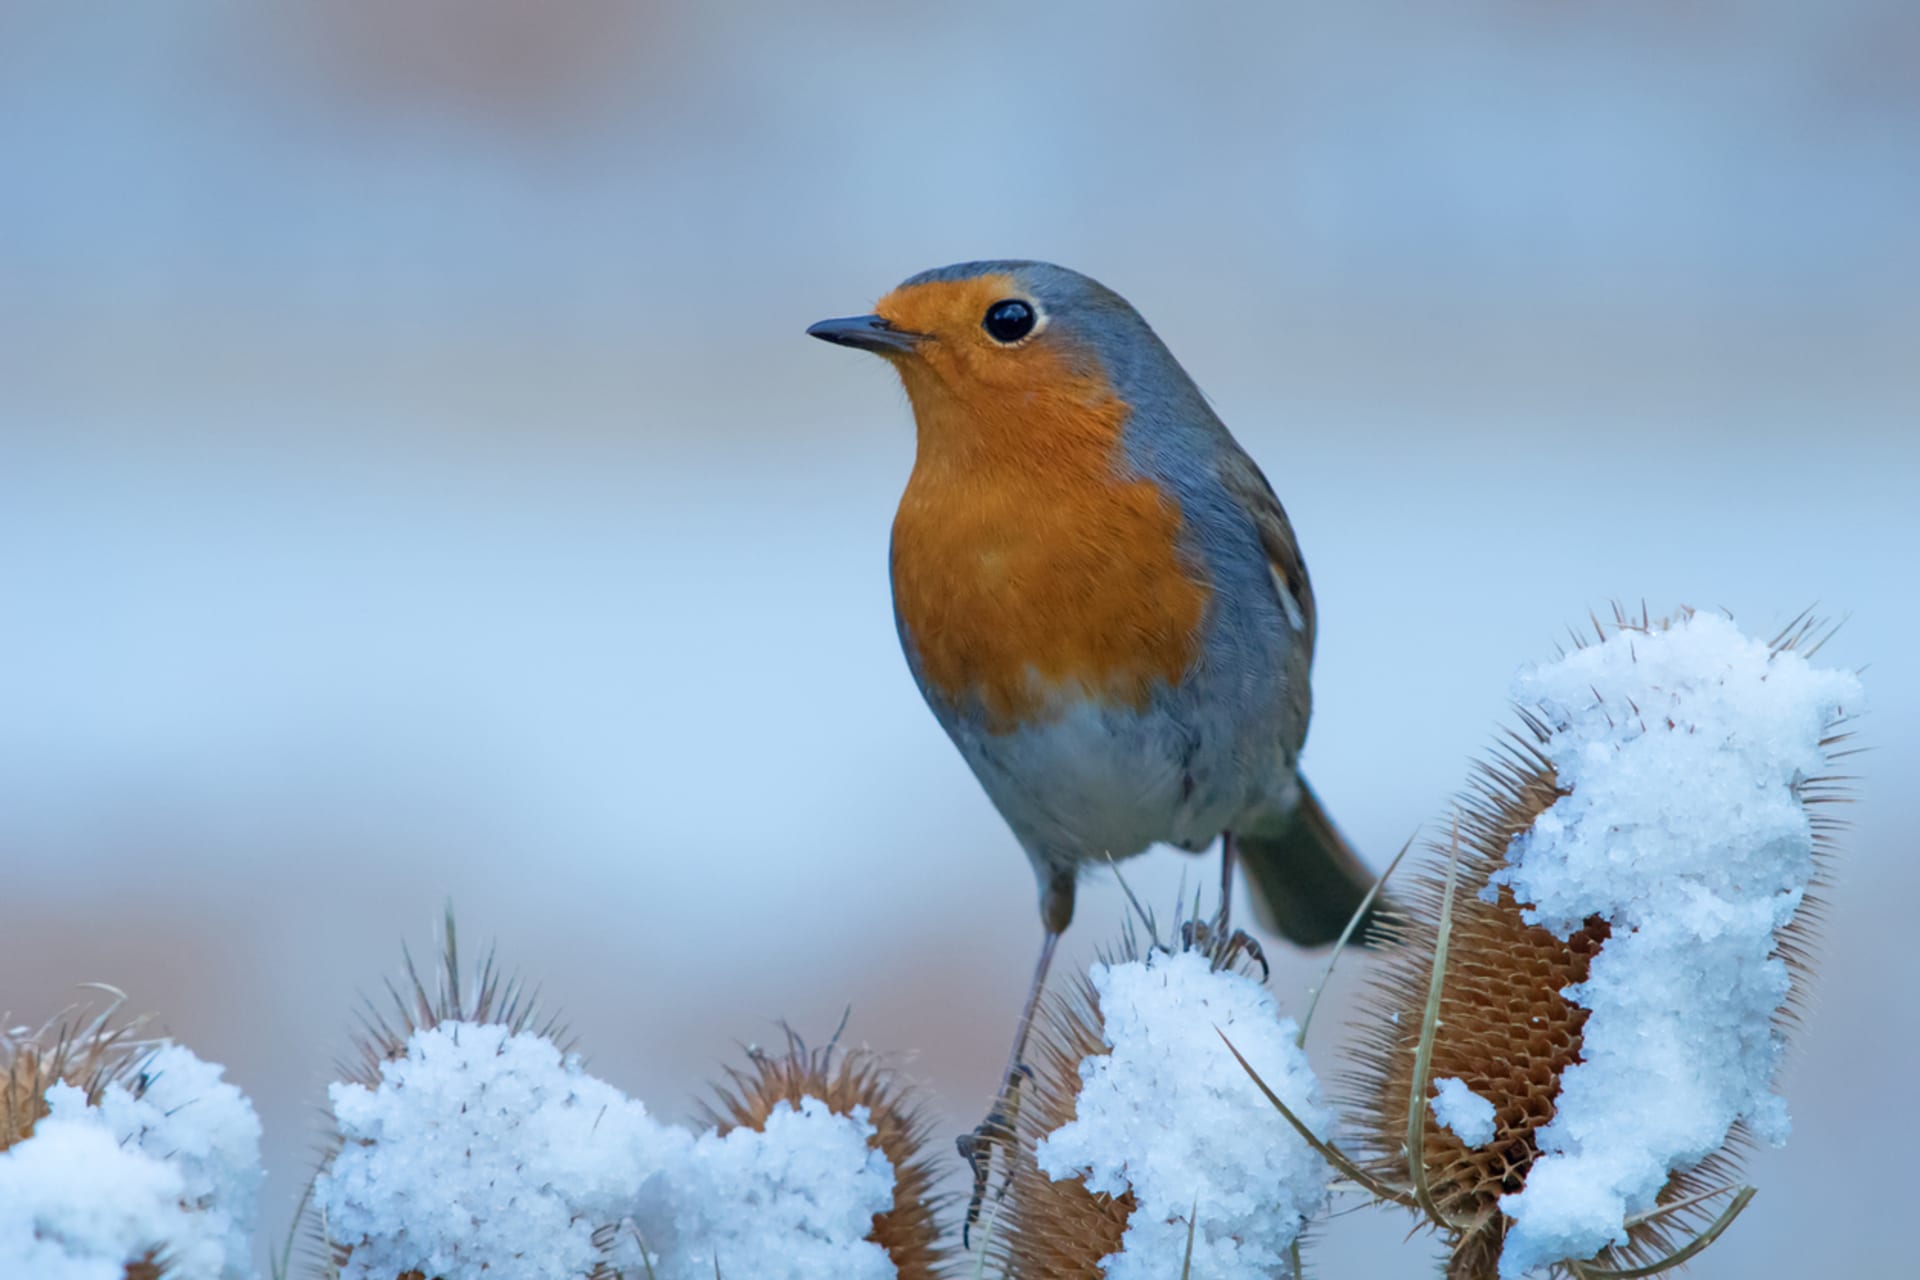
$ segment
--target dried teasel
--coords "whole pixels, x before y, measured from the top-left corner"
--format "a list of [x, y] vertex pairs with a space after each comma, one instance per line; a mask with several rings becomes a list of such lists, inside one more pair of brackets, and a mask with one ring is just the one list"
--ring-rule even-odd
[[[759, 1085], [764, 1099], [729, 1095], [730, 1109], [754, 1129], [698, 1134], [657, 1120], [638, 1100], [588, 1073], [550, 1025], [536, 1024], [532, 1001], [488, 963], [467, 984], [450, 935], [437, 972], [423, 977], [410, 963], [387, 1008], [371, 1009], [359, 1042], [359, 1059], [330, 1090], [333, 1143], [311, 1193], [320, 1232], [319, 1275], [339, 1273], [365, 1280], [423, 1280], [480, 1273], [574, 1279], [623, 1276], [766, 1275], [797, 1259], [804, 1274], [836, 1274], [843, 1263], [868, 1276], [889, 1267], [888, 1245], [903, 1262], [898, 1273], [932, 1275], [939, 1261], [931, 1172], [916, 1155], [925, 1133], [902, 1089], [870, 1059], [796, 1052], [787, 1063], [773, 1058], [735, 1076], [737, 1086]], [[824, 1095], [788, 1112], [774, 1095], [818, 1083]], [[819, 1183], [796, 1180], [793, 1160], [824, 1159]], [[883, 1141], [833, 1107], [865, 1106]], [[897, 1215], [896, 1164], [912, 1208]], [[917, 1248], [925, 1259], [916, 1273], [910, 1255]]]
[[[1525, 919], [1510, 887], [1491, 883], [1515, 839], [1568, 792], [1544, 750], [1551, 735], [1546, 720], [1522, 708], [1521, 724], [1476, 771], [1447, 838], [1432, 845], [1434, 860], [1399, 891], [1408, 945], [1389, 952], [1371, 981], [1348, 1093], [1349, 1111], [1361, 1132], [1364, 1171], [1377, 1194], [1420, 1211], [1445, 1239], [1450, 1280], [1494, 1280], [1512, 1221], [1501, 1212], [1501, 1197], [1520, 1192], [1540, 1152], [1538, 1134], [1555, 1116], [1563, 1074], [1581, 1060], [1588, 1011], [1561, 993], [1583, 981], [1611, 933], [1607, 920], [1593, 916], [1564, 940]], [[1552, 1272], [1587, 1278], [1655, 1274], [1683, 1263], [1715, 1240], [1754, 1194], [1736, 1183], [1738, 1161], [1749, 1139], [1738, 1123], [1718, 1151], [1666, 1181], [1653, 1208], [1626, 1220], [1628, 1239], [1584, 1261], [1562, 1261]], [[1811, 822], [1815, 871], [1811, 890], [1774, 945], [1792, 977], [1792, 992], [1774, 1020], [1783, 1029], [1793, 1023], [1805, 980], [1838, 822], [1823, 807], [1845, 799], [1845, 778], [1810, 778], [1796, 793]], [[1495, 1107], [1493, 1140], [1473, 1147], [1435, 1122], [1428, 1108], [1434, 1081], [1454, 1077]], [[1770, 642], [1772, 652], [1812, 654], [1831, 633], [1803, 615]], [[1663, 631], [1672, 623], [1615, 612], [1612, 633]], [[1841, 755], [1848, 736], [1835, 721], [1818, 744], [1830, 761]], [[1595, 620], [1595, 632], [1604, 644], [1610, 630]]]
[[[1089, 1191], [1078, 1177], [1055, 1181], [1039, 1168], [1035, 1155], [1038, 1141], [1074, 1119], [1081, 1061], [1106, 1050], [1097, 994], [1086, 972], [1076, 972], [1064, 990], [1049, 991], [1041, 1003], [1029, 1042], [1026, 1075], [1014, 1096], [1014, 1141], [1003, 1157], [1006, 1166], [986, 1226], [986, 1252], [997, 1274], [1012, 1280], [1092, 1280], [1102, 1275], [1100, 1260], [1119, 1251], [1137, 1200], [1130, 1191], [1117, 1196]], [[1130, 936], [1112, 958], [1118, 961], [1137, 959], [1138, 949]]]
[[[0, 1153], [32, 1137], [36, 1124], [50, 1113], [45, 1096], [52, 1086], [64, 1084], [81, 1090], [89, 1107], [97, 1107], [108, 1089], [118, 1084], [136, 1098], [144, 1094], [147, 1082], [140, 1069], [151, 1044], [138, 1038], [139, 1020], [122, 1020], [117, 1017], [126, 996], [117, 990], [103, 988], [111, 998], [105, 1009], [92, 1015], [68, 1014], [34, 1030], [0, 1030]], [[155, 1253], [125, 1265], [124, 1280], [162, 1280], [167, 1271], [164, 1261]]]
[[[558, 1019], [543, 1014], [537, 994], [500, 969], [491, 950], [469, 974], [463, 969], [454, 915], [450, 907], [443, 918], [440, 944], [431, 972], [423, 975], [412, 954], [403, 947], [404, 971], [399, 981], [385, 981], [386, 1003], [365, 999], [352, 1040], [354, 1056], [335, 1063], [336, 1079], [373, 1091], [381, 1086], [383, 1065], [406, 1057], [411, 1039], [446, 1023], [475, 1023], [505, 1028], [509, 1036], [530, 1032], [555, 1042], [564, 1053], [572, 1047]], [[332, 1239], [324, 1214], [315, 1211], [316, 1179], [330, 1167], [342, 1146], [338, 1133], [328, 1133], [316, 1171], [303, 1194], [277, 1274], [286, 1274], [297, 1242], [308, 1259], [307, 1271], [318, 1280], [334, 1280], [351, 1255], [351, 1245]], [[422, 1271], [399, 1272], [395, 1280], [436, 1280]], [[596, 1267], [590, 1274], [596, 1280], [612, 1280], [616, 1273], [611, 1267]]]
[[763, 1132], [774, 1107], [783, 1102], [795, 1108], [808, 1096], [820, 1100], [837, 1116], [865, 1107], [875, 1132], [869, 1143], [885, 1154], [894, 1171], [893, 1209], [875, 1216], [869, 1240], [883, 1248], [903, 1280], [936, 1280], [950, 1262], [942, 1237], [942, 1220], [953, 1198], [934, 1189], [941, 1170], [929, 1150], [932, 1123], [911, 1087], [870, 1050], [841, 1048], [838, 1033], [824, 1048], [810, 1048], [788, 1028], [782, 1054], [749, 1047], [747, 1067], [726, 1069], [727, 1083], [715, 1086], [715, 1099], [703, 1105], [703, 1119], [723, 1134], [739, 1127]]
[[107, 1009], [78, 1021], [80, 1014], [60, 1018], [36, 1030], [0, 1031], [0, 1152], [32, 1136], [35, 1124], [47, 1115], [46, 1090], [59, 1083], [82, 1089], [89, 1106], [97, 1106], [108, 1087], [118, 1082], [137, 1095], [145, 1089], [137, 1068], [147, 1045], [135, 1038], [139, 1024], [115, 1019], [124, 998], [117, 990]]
[[529, 1031], [556, 1042], [564, 1051], [572, 1047], [558, 1019], [542, 1015], [537, 992], [528, 991], [517, 978], [502, 973], [491, 950], [470, 975], [463, 976], [454, 917], [450, 910], [444, 915], [441, 944], [430, 979], [421, 974], [411, 954], [403, 948], [404, 974], [401, 982], [386, 981], [387, 1007], [371, 999], [365, 1001], [353, 1039], [354, 1059], [335, 1063], [339, 1079], [376, 1089], [380, 1083], [382, 1064], [405, 1056], [409, 1040], [417, 1033], [452, 1021], [503, 1026], [511, 1036]]
[[[1154, 973], [1149, 986], [1191, 990], [1178, 967], [1190, 952], [1206, 961], [1199, 972], [1230, 973], [1259, 988], [1264, 962], [1242, 935], [1217, 935], [1202, 921], [1175, 922], [1183, 946], [1167, 947], [1153, 939], [1153, 919], [1141, 911], [1147, 941], [1130, 929], [1117, 947], [1102, 955], [1107, 987], [1097, 986], [1096, 971], [1082, 971], [1043, 999], [1028, 1045], [1026, 1071], [1004, 1108], [1012, 1116], [1012, 1140], [998, 1146], [980, 1228], [985, 1274], [1015, 1280], [1063, 1280], [1104, 1275], [1102, 1261], [1112, 1255], [1145, 1250], [1158, 1260], [1184, 1243], [1188, 1265], [1196, 1251], [1273, 1248], [1271, 1241], [1244, 1238], [1238, 1229], [1206, 1241], [1198, 1235], [1221, 1188], [1201, 1191], [1193, 1204], [1163, 1205], [1167, 1216], [1150, 1225], [1136, 1222], [1144, 1196], [1149, 1203], [1156, 1194], [1128, 1188], [1116, 1194], [1090, 1189], [1084, 1174], [1063, 1176], [1061, 1165], [1105, 1147], [1095, 1161], [1116, 1161], [1114, 1115], [1100, 1104], [1091, 1113], [1084, 1104], [1088, 1059], [1106, 1059], [1108, 1070], [1136, 1071], [1132, 1052], [1110, 1043], [1101, 990], [1111, 998], [1144, 975], [1137, 973], [1115, 988], [1120, 972], [1140, 961]], [[1217, 1016], [1229, 1026], [1198, 1029], [1230, 1080], [1245, 1081], [1215, 1033], [1252, 1034], [1250, 1023], [1233, 1021], [1236, 997], [1229, 993]], [[1287, 1263], [1298, 1273], [1298, 1219], [1276, 1211], [1272, 1223], [1292, 1222], [1279, 1249], [1293, 1248]], [[1211, 1066], [1196, 1059], [1191, 1084], [1198, 1092], [1218, 1089]], [[1255, 1017], [1274, 1017], [1272, 1029], [1291, 1050], [1291, 1034], [1269, 1001]], [[1055, 1149], [1044, 1169], [1038, 1147], [1058, 1144], [1075, 1128], [1071, 1156]], [[1317, 1202], [1325, 1189], [1317, 1160], [1309, 1199]], [[1241, 1167], [1228, 1163], [1205, 1176], [1241, 1176]], [[1287, 1197], [1297, 1189], [1276, 1185], [1261, 1193]], [[1184, 1024], [1168, 1033], [1188, 1037], [1197, 1029]], [[1265, 1106], [1250, 1096], [1256, 1120]], [[1149, 1228], [1128, 1241], [1130, 1227]], [[1135, 1008], [1128, 1019], [1138, 1025], [1141, 1010]], [[1165, 974], [1157, 966], [1172, 961]]]

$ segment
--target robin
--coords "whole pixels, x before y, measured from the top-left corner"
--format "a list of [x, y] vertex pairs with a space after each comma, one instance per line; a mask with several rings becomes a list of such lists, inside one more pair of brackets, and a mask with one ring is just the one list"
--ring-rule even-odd
[[1008, 1068], [1012, 1086], [1055, 946], [1072, 918], [1077, 873], [1164, 843], [1197, 853], [1222, 838], [1222, 924], [1236, 860], [1245, 870], [1258, 914], [1268, 927], [1303, 947], [1335, 941], [1374, 882], [1296, 770], [1310, 715], [1309, 673], [1315, 634], [1314, 594], [1290, 522], [1271, 487], [1158, 336], [1125, 299], [1086, 276], [1046, 262], [989, 260], [944, 267], [908, 278], [865, 316], [820, 321], [809, 335], [883, 356], [901, 377], [917, 422], [916, 459], [892, 528], [891, 571], [897, 630], [910, 669], [930, 707], [1025, 850], [1037, 877], [1044, 937]]

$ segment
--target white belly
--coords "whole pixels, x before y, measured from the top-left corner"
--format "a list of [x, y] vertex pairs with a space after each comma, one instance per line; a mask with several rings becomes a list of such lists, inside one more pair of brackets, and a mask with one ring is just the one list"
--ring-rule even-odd
[[952, 725], [956, 743], [1040, 871], [1048, 871], [1137, 854], [1156, 842], [1195, 850], [1203, 848], [1269, 789], [1276, 776], [1276, 761], [1247, 759], [1224, 725], [1191, 725], [1156, 703], [1143, 711], [1078, 702], [1064, 708], [1053, 718], [1003, 734], [991, 735]]

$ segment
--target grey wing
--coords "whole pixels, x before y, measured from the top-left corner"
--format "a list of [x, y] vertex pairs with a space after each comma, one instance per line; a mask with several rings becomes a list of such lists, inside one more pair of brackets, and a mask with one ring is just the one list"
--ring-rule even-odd
[[1309, 576], [1288, 517], [1276, 495], [1257, 465], [1240, 448], [1229, 449], [1220, 464], [1222, 485], [1251, 519], [1269, 563], [1281, 607], [1295, 626], [1303, 656], [1302, 677], [1310, 664], [1316, 629], [1315, 605]]

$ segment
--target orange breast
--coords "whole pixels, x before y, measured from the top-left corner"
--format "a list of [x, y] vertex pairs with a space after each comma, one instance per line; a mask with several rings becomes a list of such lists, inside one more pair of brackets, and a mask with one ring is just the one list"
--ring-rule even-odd
[[1104, 387], [1055, 369], [1020, 396], [967, 394], [933, 371], [902, 363], [901, 371], [916, 412], [919, 442], [915, 466], [894, 524], [893, 583], [896, 606], [927, 681], [951, 702], [979, 701], [996, 733], [1048, 715], [1067, 700], [1085, 697], [1141, 707], [1156, 682], [1178, 681], [1194, 657], [1209, 593], [1178, 555], [1181, 514], [1175, 501], [1149, 480], [1122, 479], [1115, 463], [1127, 407]]

